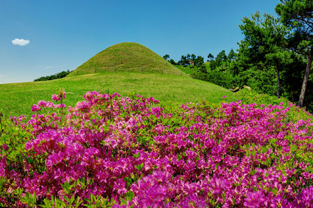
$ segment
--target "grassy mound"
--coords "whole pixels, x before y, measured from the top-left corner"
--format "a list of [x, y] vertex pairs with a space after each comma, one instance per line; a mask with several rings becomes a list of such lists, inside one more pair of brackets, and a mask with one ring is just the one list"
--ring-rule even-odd
[[146, 47], [140, 44], [136, 43], [127, 42], [117, 44], [110, 47], [97, 54], [84, 63], [71, 73], [69, 76], [72, 76], [84, 74], [88, 74], [98, 72], [131, 72], [152, 73], [177, 75], [181, 76], [186, 75], [169, 63], [157, 54]]

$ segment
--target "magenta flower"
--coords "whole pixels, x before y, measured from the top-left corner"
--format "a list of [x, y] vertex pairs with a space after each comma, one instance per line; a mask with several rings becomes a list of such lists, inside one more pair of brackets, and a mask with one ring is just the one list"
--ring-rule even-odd
[[204, 201], [206, 200], [197, 196], [195, 195], [197, 194], [191, 194], [186, 197], [181, 201], [180, 206], [182, 208], [190, 208], [194, 207], [199, 208], [204, 208], [211, 207]]
[[23, 114], [21, 117], [20, 115], [18, 119], [19, 121], [26, 120], [26, 118]]
[[5, 158], [2, 158], [0, 161], [0, 177], [6, 177], [6, 176], [8, 173], [7, 166], [7, 162]]
[[112, 98], [116, 97], [120, 97], [121, 96], [117, 93], [113, 93], [115, 94], [112, 94]]
[[[12, 125], [17, 126], [9, 131], [4, 130], [4, 139], [0, 141], [0, 179], [4, 177], [4, 195], [0, 193], [0, 204], [22, 207], [19, 197], [7, 199], [18, 187], [23, 191], [22, 196], [35, 193], [41, 199], [56, 197], [64, 202], [68, 196], [61, 187], [67, 182], [73, 187], [72, 194], [82, 199], [86, 205], [91, 193], [97, 197], [105, 197], [117, 203], [114, 207], [120, 206], [123, 199], [131, 197], [124, 207], [231, 207], [310, 207], [312, 203], [313, 188], [309, 186], [313, 177], [311, 164], [308, 159], [313, 149], [311, 142], [313, 138], [312, 120], [308, 120], [306, 116], [294, 124], [286, 117], [289, 109], [279, 105], [268, 106], [252, 104], [244, 105], [241, 101], [221, 104], [221, 107], [208, 108], [202, 104], [187, 103], [177, 108], [166, 106], [162, 108], [155, 99], [138, 96], [134, 98], [124, 98], [117, 95], [102, 94], [94, 91], [85, 94], [83, 101], [77, 103], [75, 107], [69, 107], [62, 121], [59, 110], [48, 109], [47, 113], [32, 115], [28, 120], [24, 117], [11, 117]], [[55, 105], [51, 102], [39, 101], [37, 105], [33, 106], [33, 110], [55, 107], [66, 107], [60, 104]], [[62, 89], [58, 94], [53, 96], [55, 101], [65, 98], [65, 93]], [[21, 153], [15, 152], [16, 142], [26, 147]], [[296, 106], [290, 105], [291, 110], [295, 110]], [[15, 153], [18, 157], [14, 158]]]
[[54, 94], [53, 96], [52, 94], [52, 100], [57, 101], [61, 100], [60, 99], [59, 96], [58, 96]]
[[221, 196], [221, 194], [230, 189], [231, 185], [230, 182], [224, 179], [220, 179], [220, 178], [213, 177], [209, 183], [209, 187], [210, 189], [213, 193], [213, 195]]
[[33, 105], [31, 108], [32, 113], [33, 112], [41, 110], [41, 108], [37, 105]]
[[162, 207], [163, 203], [167, 197], [167, 189], [164, 187], [160, 185], [156, 185], [146, 190], [145, 195], [146, 196], [142, 199], [142, 203], [146, 206], [153, 206], [151, 207], [157, 206]]
[[10, 148], [6, 145], [8, 144], [4, 144], [0, 147], [6, 151]]
[[80, 101], [82, 102], [78, 102], [76, 105], [77, 108], [82, 110], [86, 110], [89, 109], [89, 104], [85, 101]]
[[264, 204], [263, 204], [265, 200], [264, 194], [260, 191], [256, 192], [250, 192], [248, 193], [244, 203], [245, 208], [246, 207], [253, 208], [264, 207]]
[[43, 107], [41, 108], [45, 108], [47, 104], [47, 102], [43, 100], [42, 100], [38, 102], [38, 106]]

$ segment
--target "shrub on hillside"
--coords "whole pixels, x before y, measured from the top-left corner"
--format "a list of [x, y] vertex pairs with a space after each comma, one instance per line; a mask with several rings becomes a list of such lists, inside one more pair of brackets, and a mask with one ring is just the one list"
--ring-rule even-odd
[[[117, 94], [102, 94], [95, 92], [89, 92], [84, 95], [85, 100], [67, 108], [66, 120], [61, 120], [61, 110], [66, 106], [56, 103], [41, 101], [31, 109], [36, 113], [28, 120], [23, 116], [4, 122], [5, 130], [0, 139], [0, 206], [29, 207], [41, 206], [46, 207], [58, 206], [63, 207], [102, 206], [125, 207], [258, 207], [307, 207], [312, 204], [313, 152], [312, 138], [313, 124], [310, 120], [300, 120], [293, 123], [288, 121], [287, 113], [295, 106], [271, 105], [243, 104], [242, 102], [222, 103], [218, 109], [205, 102], [198, 104], [189, 103], [178, 108], [171, 106], [160, 107], [157, 100], [140, 96], [121, 97]], [[64, 92], [53, 96], [55, 101], [57, 96], [65, 98]]]

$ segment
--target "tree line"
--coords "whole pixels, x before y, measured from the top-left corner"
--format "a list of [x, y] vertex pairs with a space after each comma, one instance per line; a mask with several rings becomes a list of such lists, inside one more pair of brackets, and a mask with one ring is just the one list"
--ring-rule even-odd
[[235, 51], [231, 50], [227, 56], [224, 50], [215, 57], [209, 52], [207, 67], [199, 66], [193, 77], [212, 82], [228, 88], [242, 87], [243, 85], [247, 85], [258, 92], [277, 96], [278, 98], [282, 96], [297, 104], [301, 107], [305, 106], [308, 110], [313, 111], [313, 80], [310, 74], [313, 56], [313, 1], [299, 0], [280, 0], [280, 3], [276, 5], [275, 10], [278, 16], [278, 19], [269, 14], [261, 15], [258, 11], [250, 17], [244, 17], [239, 27], [245, 38], [238, 43], [239, 49]]
[[67, 70], [67, 71], [63, 71], [59, 73], [52, 75], [48, 76], [44, 76], [36, 79], [33, 81], [46, 81], [50, 80], [59, 79], [65, 77], [73, 71]]
[[172, 59], [169, 58], [171, 57], [167, 54], [162, 57], [169, 62], [174, 65], [178, 65], [189, 66], [191, 62], [192, 61], [196, 67], [197, 66], [198, 66], [204, 63], [204, 58], [201, 56], [197, 56], [194, 54], [187, 54], [186, 56], [182, 55], [180, 60], [177, 62], [176, 62]]

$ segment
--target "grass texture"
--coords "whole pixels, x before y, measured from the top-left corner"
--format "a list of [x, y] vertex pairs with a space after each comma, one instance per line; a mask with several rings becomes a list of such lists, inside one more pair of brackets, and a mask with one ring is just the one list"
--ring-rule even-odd
[[145, 72], [161, 74], [172, 75], [186, 76], [187, 75], [172, 65], [160, 56], [148, 48], [140, 44], [136, 43], [129, 42], [125, 42], [114, 45], [102, 51], [91, 58], [80, 66], [68, 76], [75, 76], [83, 74], [88, 74], [98, 72]]
[[[94, 91], [103, 92], [108, 91], [112, 93], [116, 92], [123, 96], [126, 96], [134, 92], [146, 97], [153, 97], [163, 102], [173, 102], [181, 104], [192, 102], [200, 102], [206, 100], [212, 103], [219, 103], [223, 101], [227, 102], [235, 100], [233, 93], [226, 89], [210, 83], [185, 77], [169, 75], [146, 73], [104, 72], [100, 73], [88, 74], [77, 76], [67, 77], [57, 80], [33, 82], [6, 84], [0, 84], [0, 110], [7, 119], [9, 116], [32, 115], [31, 106], [41, 100], [51, 101], [51, 95], [56, 93], [57, 89], [65, 88], [67, 95], [65, 104], [71, 106], [81, 100], [83, 95], [89, 91]], [[226, 99], [222, 97], [226, 95]]]

